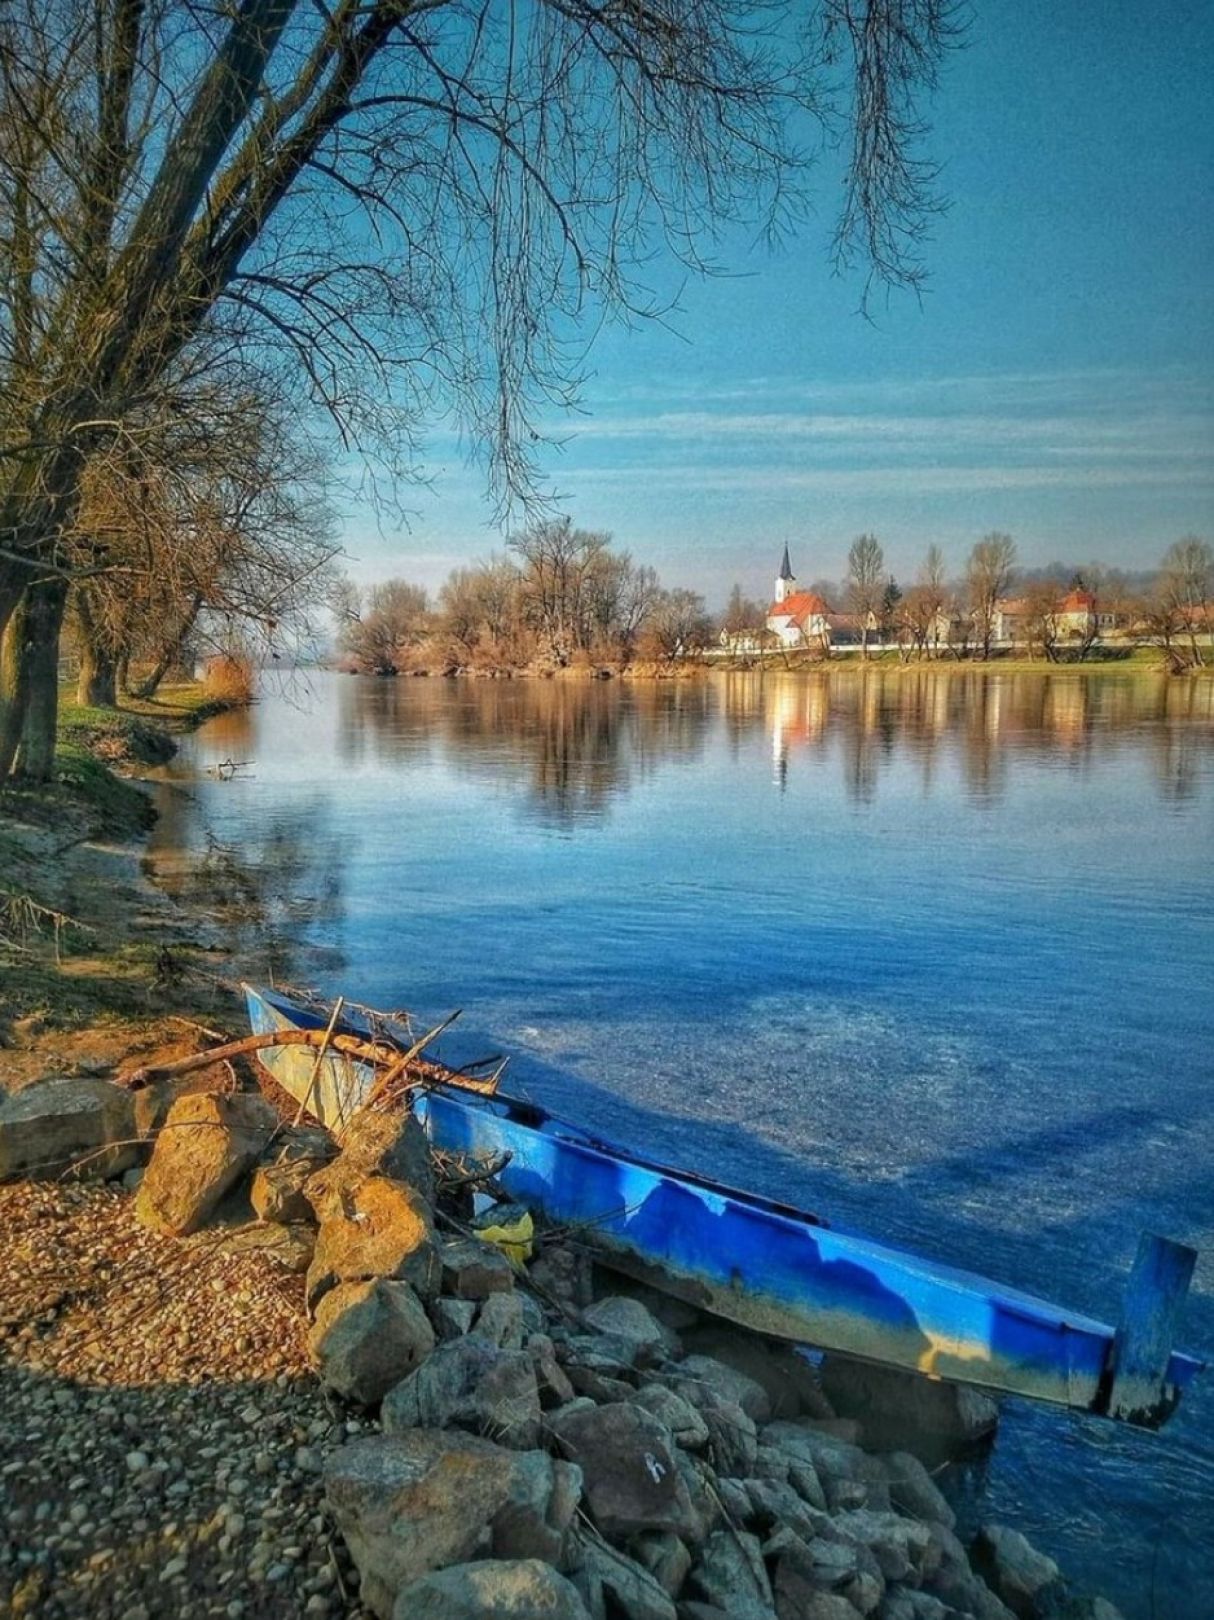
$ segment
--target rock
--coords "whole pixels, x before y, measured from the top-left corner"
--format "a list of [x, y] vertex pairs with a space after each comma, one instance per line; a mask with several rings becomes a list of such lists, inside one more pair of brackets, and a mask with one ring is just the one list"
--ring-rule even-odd
[[764, 1443], [777, 1447], [789, 1458], [791, 1482], [812, 1505], [842, 1511], [868, 1505], [884, 1510], [889, 1507], [889, 1490], [885, 1472], [880, 1463], [857, 1447], [822, 1431], [807, 1423], [774, 1422], [761, 1432]]
[[429, 1305], [429, 1313], [439, 1339], [444, 1342], [461, 1337], [470, 1331], [476, 1314], [476, 1305], [474, 1301], [452, 1299], [441, 1296], [432, 1300]]
[[758, 1528], [764, 1531], [788, 1527], [806, 1542], [811, 1542], [827, 1522], [824, 1515], [806, 1504], [796, 1490], [789, 1483], [767, 1479], [751, 1478], [740, 1482], [746, 1497], [746, 1519]]
[[534, 1559], [523, 1560], [461, 1563], [427, 1575], [400, 1590], [393, 1612], [394, 1620], [590, 1620], [587, 1611], [575, 1587], [548, 1564]]
[[931, 1577], [927, 1584], [931, 1594], [936, 1596], [952, 1609], [965, 1616], [973, 1616], [977, 1620], [1014, 1620], [1012, 1612], [971, 1568], [966, 1559], [963, 1565], [946, 1564]]
[[880, 1609], [880, 1620], [956, 1620], [959, 1611], [927, 1593], [913, 1589], [897, 1588], [889, 1591]]
[[680, 1537], [694, 1546], [701, 1544], [715, 1527], [722, 1517], [722, 1489], [731, 1482], [718, 1479], [704, 1458], [675, 1449], [676, 1466], [691, 1505], [691, 1518], [685, 1531], [679, 1530]]
[[773, 1595], [757, 1536], [744, 1532], [722, 1530], [710, 1535], [689, 1577], [689, 1586], [694, 1593], [742, 1620], [751, 1616], [768, 1615], [773, 1607]]
[[[827, 1523], [822, 1535], [803, 1540], [795, 1536], [787, 1537], [775, 1555], [773, 1585], [778, 1620], [799, 1620], [802, 1615], [820, 1610], [819, 1598], [830, 1594], [847, 1603], [852, 1613], [869, 1614], [880, 1605], [885, 1591], [885, 1582], [870, 1551], [865, 1546], [834, 1538]], [[764, 1551], [770, 1559], [775, 1548], [770, 1544]]]
[[834, 1354], [824, 1357], [821, 1368], [822, 1390], [839, 1415], [854, 1417], [862, 1423], [867, 1445], [882, 1451], [907, 1450], [932, 1463], [947, 1458], [992, 1436], [998, 1421], [998, 1406], [991, 1398], [970, 1387], [946, 1383], [911, 1372], [865, 1363]]
[[679, 1472], [669, 1431], [650, 1413], [633, 1403], [623, 1402], [614, 1405], [551, 1415], [550, 1425], [562, 1449], [582, 1469], [587, 1503], [601, 1533], [609, 1538], [622, 1538], [642, 1530], [665, 1530], [694, 1536], [697, 1521], [687, 1489]]
[[383, 1620], [391, 1615], [397, 1592], [436, 1569], [477, 1557], [551, 1560], [559, 1555], [577, 1499], [577, 1470], [563, 1468], [542, 1452], [521, 1453], [506, 1450], [474, 1435], [415, 1429], [403, 1434], [355, 1440], [332, 1452], [325, 1465], [325, 1487], [328, 1506], [359, 1570], [363, 1603]]
[[577, 1582], [588, 1598], [588, 1607], [593, 1615], [609, 1613], [620, 1620], [676, 1620], [676, 1608], [669, 1594], [650, 1572], [625, 1554], [596, 1537], [579, 1537], [580, 1568], [576, 1577]]
[[339, 1162], [365, 1177], [373, 1174], [402, 1182], [413, 1188], [431, 1205], [436, 1197], [431, 1153], [425, 1130], [414, 1114], [396, 1110], [390, 1112], [362, 1109], [354, 1116], [338, 1139], [340, 1151]]
[[[524, 1310], [522, 1297], [515, 1290], [493, 1294], [484, 1301], [477, 1316], [474, 1331], [477, 1336], [485, 1338], [498, 1347], [521, 1351], [524, 1340]], [[470, 1303], [460, 1301], [450, 1303]]]
[[864, 1509], [838, 1513], [834, 1517], [834, 1529], [872, 1551], [885, 1581], [904, 1581], [912, 1576], [916, 1585], [936, 1572], [940, 1563], [940, 1543], [934, 1539], [928, 1526], [892, 1513]]
[[321, 1222], [314, 1258], [307, 1278], [307, 1300], [312, 1309], [336, 1283], [363, 1281], [378, 1277], [407, 1281], [424, 1300], [436, 1292], [441, 1271], [430, 1206], [416, 1190], [402, 1182], [372, 1175], [347, 1193], [344, 1214], [333, 1211]]
[[409, 1377], [392, 1388], [383, 1401], [382, 1419], [386, 1433], [421, 1427], [444, 1427], [454, 1424], [491, 1437], [504, 1445], [525, 1451], [537, 1445], [540, 1434], [540, 1401], [533, 1362], [524, 1351], [502, 1351], [489, 1340], [474, 1334], [441, 1344]]
[[535, 1368], [542, 1408], [546, 1410], [565, 1405], [574, 1399], [577, 1393], [557, 1361], [553, 1340], [544, 1333], [534, 1333], [527, 1342], [527, 1350]]
[[693, 1381], [705, 1385], [727, 1401], [740, 1406], [754, 1424], [768, 1423], [772, 1415], [770, 1398], [761, 1384], [736, 1368], [708, 1355], [688, 1355], [678, 1366], [677, 1375], [679, 1391], [687, 1396], [687, 1391], [681, 1387], [684, 1381]]
[[313, 1259], [316, 1240], [316, 1229], [305, 1221], [285, 1225], [270, 1224], [245, 1226], [224, 1237], [220, 1246], [225, 1253], [239, 1253], [257, 1252], [276, 1265], [293, 1274], [301, 1274], [307, 1271]]
[[911, 1516], [931, 1523], [945, 1525], [951, 1532], [955, 1527], [956, 1517], [923, 1463], [909, 1452], [897, 1452], [880, 1459], [886, 1475], [892, 1504]]
[[[859, 1612], [844, 1596], [833, 1593], [819, 1592], [807, 1594], [804, 1602], [798, 1609], [787, 1611], [787, 1620], [855, 1620]], [[786, 1615], [777, 1610], [779, 1620], [786, 1620]]]
[[137, 1134], [132, 1094], [104, 1080], [55, 1078], [41, 1081], [12, 1095], [0, 1096], [0, 1179], [57, 1177], [81, 1160], [79, 1174], [90, 1177], [110, 1177], [122, 1174], [137, 1162], [140, 1149], [129, 1140]]
[[433, 1330], [420, 1302], [408, 1283], [376, 1279], [366, 1282], [346, 1284], [333, 1289], [322, 1299], [308, 1344], [323, 1383], [339, 1393], [366, 1406], [375, 1406], [404, 1377], [428, 1357], [435, 1345]]
[[189, 1094], [178, 1097], [169, 1110], [135, 1200], [135, 1214], [142, 1224], [156, 1231], [181, 1236], [199, 1229], [225, 1194], [258, 1159], [277, 1121], [273, 1110], [261, 1096], [238, 1094]]
[[757, 1456], [757, 1442], [755, 1423], [740, 1406], [722, 1396], [709, 1386], [685, 1383], [679, 1388], [696, 1407], [708, 1430], [708, 1451], [717, 1474], [742, 1478], [752, 1476]]
[[799, 1417], [830, 1418], [835, 1414], [822, 1392], [816, 1368], [810, 1360], [794, 1346], [781, 1342], [768, 1341], [756, 1334], [717, 1319], [703, 1319], [695, 1328], [685, 1334], [684, 1345], [688, 1355], [706, 1355], [733, 1368], [761, 1386], [766, 1392], [770, 1406], [766, 1419], [756, 1417], [756, 1422]]
[[250, 1200], [256, 1214], [263, 1221], [281, 1223], [314, 1222], [314, 1211], [304, 1191], [305, 1185], [318, 1168], [315, 1161], [301, 1157], [258, 1167], [253, 1176], [250, 1191]]
[[673, 1597], [681, 1590], [691, 1566], [691, 1554], [682, 1540], [670, 1531], [646, 1531], [633, 1538], [629, 1549], [638, 1563], [650, 1573], [667, 1594]]
[[661, 1384], [653, 1384], [641, 1387], [632, 1398], [636, 1404], [651, 1412], [671, 1433], [676, 1443], [687, 1449], [698, 1450], [708, 1443], [709, 1429], [704, 1417], [686, 1400], [673, 1389]]
[[135, 1192], [140, 1185], [146, 1172], [143, 1166], [137, 1166], [125, 1171], [120, 1179], [124, 1190], [130, 1192]]
[[462, 1299], [483, 1300], [495, 1293], [507, 1291], [514, 1287], [515, 1275], [512, 1265], [503, 1253], [491, 1244], [474, 1239], [456, 1239], [441, 1244], [442, 1289], [444, 1293]]
[[976, 1571], [983, 1576], [1000, 1600], [1018, 1616], [1028, 1617], [1034, 1614], [1042, 1590], [1059, 1580], [1059, 1567], [1053, 1560], [1036, 1550], [1020, 1532], [1005, 1526], [987, 1525], [982, 1528], [975, 1540], [970, 1559]]
[[657, 1321], [641, 1301], [624, 1295], [602, 1297], [582, 1311], [583, 1322], [595, 1332], [631, 1342], [643, 1350], [677, 1353], [680, 1348], [677, 1335]]

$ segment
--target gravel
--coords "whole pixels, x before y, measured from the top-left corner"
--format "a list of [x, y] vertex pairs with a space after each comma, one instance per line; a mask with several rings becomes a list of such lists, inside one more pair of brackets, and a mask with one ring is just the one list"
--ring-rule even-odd
[[373, 1427], [328, 1400], [308, 1368], [302, 1278], [282, 1273], [256, 1255], [225, 1254], [215, 1229], [179, 1244], [150, 1234], [134, 1222], [131, 1195], [118, 1187], [19, 1183], [0, 1187], [0, 1576], [0, 1615], [129, 1620], [215, 1617], [364, 1616], [345, 1547], [324, 1514], [320, 1467], [328, 1451]]

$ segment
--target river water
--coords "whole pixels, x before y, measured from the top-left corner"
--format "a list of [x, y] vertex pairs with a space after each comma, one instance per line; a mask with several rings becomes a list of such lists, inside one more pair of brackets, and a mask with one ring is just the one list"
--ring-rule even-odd
[[[1214, 1352], [1214, 683], [1114, 676], [873, 673], [718, 676], [678, 683], [390, 681], [310, 673], [272, 679], [255, 710], [214, 720], [190, 741], [160, 790], [159, 855], [192, 851], [191, 882], [214, 895], [271, 972], [383, 1007], [464, 1011], [460, 1025], [516, 1053], [510, 1086], [621, 1140], [1106, 1318], [1113, 1317], [1140, 1228], [1167, 1233], [1202, 1249], [1183, 1336], [1187, 1347]], [[1214, 1374], [1158, 1436], [1010, 1402], [985, 1481], [980, 1513], [1011, 1522], [1137, 1620], [1214, 1615]], [[228, 781], [206, 773], [226, 760], [250, 762]]]

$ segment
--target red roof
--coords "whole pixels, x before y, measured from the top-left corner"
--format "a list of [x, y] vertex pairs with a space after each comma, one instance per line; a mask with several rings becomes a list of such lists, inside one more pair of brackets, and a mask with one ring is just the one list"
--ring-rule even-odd
[[829, 611], [824, 600], [814, 592], [797, 592], [785, 598], [783, 602], [773, 602], [768, 611], [768, 617], [787, 616], [798, 622], [814, 616], [824, 615]]
[[1074, 589], [1059, 603], [1057, 611], [1065, 613], [1092, 612], [1096, 607], [1096, 598], [1092, 593], [1079, 589]]

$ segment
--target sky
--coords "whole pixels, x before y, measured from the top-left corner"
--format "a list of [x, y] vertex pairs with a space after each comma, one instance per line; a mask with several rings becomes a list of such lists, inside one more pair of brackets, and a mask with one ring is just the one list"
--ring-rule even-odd
[[[1022, 563], [1097, 559], [1126, 568], [1150, 567], [1182, 533], [1214, 534], [1214, 7], [1192, 0], [1103, 0], [1097, 5], [1058, 5], [1056, 0], [975, 0], [965, 48], [948, 59], [924, 150], [942, 165], [941, 186], [950, 203], [925, 251], [930, 280], [921, 299], [899, 293], [859, 314], [863, 278], [833, 275], [828, 252], [837, 170], [823, 163], [818, 218], [774, 252], [737, 229], [717, 249], [729, 273], [706, 280], [658, 282], [664, 292], [681, 285], [678, 310], [667, 325], [605, 329], [595, 342], [578, 415], [544, 424], [562, 443], [544, 460], [559, 510], [657, 568], [667, 584], [692, 586], [717, 605], [735, 580], [756, 597], [767, 594], [786, 541], [799, 579], [840, 578], [854, 536], [875, 532], [893, 572], [910, 581], [932, 541], [958, 571], [973, 540], [993, 528], [1013, 534]], [[428, 442], [427, 486], [407, 495], [410, 523], [385, 529], [353, 501], [343, 513], [343, 537], [355, 579], [405, 577], [436, 589], [449, 570], [501, 547], [479, 469], [441, 432]]]

